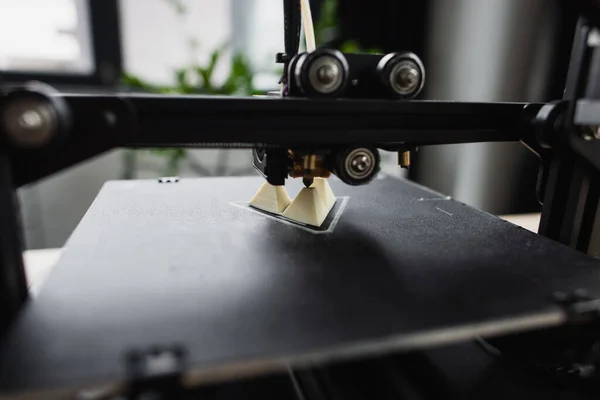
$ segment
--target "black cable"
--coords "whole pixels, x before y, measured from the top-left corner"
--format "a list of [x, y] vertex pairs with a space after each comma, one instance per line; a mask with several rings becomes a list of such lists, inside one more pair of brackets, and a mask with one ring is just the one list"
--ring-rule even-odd
[[284, 32], [285, 58], [283, 75], [280, 82], [287, 83], [287, 71], [290, 59], [298, 53], [300, 43], [301, 23], [301, 19], [300, 0], [283, 0], [284, 10]]

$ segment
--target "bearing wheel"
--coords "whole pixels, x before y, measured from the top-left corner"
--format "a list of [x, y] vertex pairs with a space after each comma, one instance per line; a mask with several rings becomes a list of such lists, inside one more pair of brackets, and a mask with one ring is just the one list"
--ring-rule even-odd
[[411, 99], [416, 97], [421, 91], [425, 82], [425, 69], [419, 57], [412, 53], [407, 52], [405, 53], [392, 53], [383, 57], [377, 68], [381, 81], [388, 93], [397, 98], [404, 99]]
[[375, 177], [379, 170], [380, 160], [379, 152], [375, 148], [363, 147], [347, 148], [341, 151], [336, 155], [335, 160], [334, 172], [341, 180], [347, 184], [355, 186], [365, 184], [371, 181]]
[[340, 51], [329, 49], [319, 49], [311, 53], [307, 53], [299, 57], [295, 67], [295, 78], [297, 86], [308, 96], [323, 97], [336, 97], [341, 95], [344, 91], [348, 83], [349, 69], [347, 61], [344, 55]]

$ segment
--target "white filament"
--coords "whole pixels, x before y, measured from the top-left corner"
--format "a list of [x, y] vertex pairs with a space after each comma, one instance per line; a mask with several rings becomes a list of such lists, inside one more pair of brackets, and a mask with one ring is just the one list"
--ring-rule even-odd
[[302, 19], [303, 23], [306, 46], [307, 52], [313, 52], [316, 48], [316, 44], [314, 28], [311, 9], [309, 0], [300, 0], [301, 12]]

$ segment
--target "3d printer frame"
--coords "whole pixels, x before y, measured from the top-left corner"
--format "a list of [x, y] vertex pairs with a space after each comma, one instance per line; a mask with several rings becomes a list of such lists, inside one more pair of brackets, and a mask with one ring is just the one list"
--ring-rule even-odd
[[543, 205], [540, 233], [584, 252], [596, 254], [599, 246], [597, 212], [600, 196], [600, 102], [593, 100], [600, 96], [600, 57], [598, 32], [583, 18], [577, 29], [564, 99], [550, 103], [475, 103], [374, 99], [245, 98], [119, 94], [111, 95], [88, 95], [61, 93], [39, 84], [16, 88], [3, 88], [0, 100], [0, 282], [0, 326], [3, 331], [9, 326], [27, 298], [27, 288], [22, 258], [23, 243], [15, 189], [113, 148], [171, 147], [175, 146], [264, 149], [266, 153], [294, 148], [313, 149], [361, 145], [397, 151], [424, 145], [481, 142], [520, 141], [540, 156], [542, 169], [537, 190]]

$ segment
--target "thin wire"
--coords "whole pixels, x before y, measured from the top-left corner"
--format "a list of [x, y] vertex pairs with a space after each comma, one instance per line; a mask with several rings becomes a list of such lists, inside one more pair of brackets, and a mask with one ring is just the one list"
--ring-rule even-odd
[[[312, 13], [310, 5], [310, 0], [300, 0], [301, 17], [302, 17], [304, 35], [306, 44], [306, 48], [307, 52], [312, 52], [316, 50], [316, 41]], [[280, 93], [283, 97], [285, 89], [283, 82], [280, 88]]]
[[314, 27], [313, 22], [311, 9], [309, 0], [300, 0], [302, 20], [303, 20], [303, 26], [307, 52], [312, 52], [316, 50], [316, 43]]

